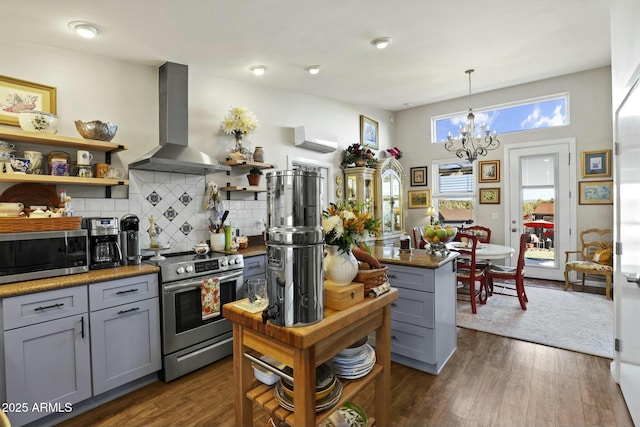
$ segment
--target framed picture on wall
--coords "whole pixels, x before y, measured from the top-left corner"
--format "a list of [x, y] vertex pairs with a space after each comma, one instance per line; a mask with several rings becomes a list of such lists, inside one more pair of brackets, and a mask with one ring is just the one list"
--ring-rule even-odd
[[56, 88], [0, 75], [0, 124], [16, 126], [19, 126], [18, 116], [20, 111], [41, 111], [53, 114], [56, 114]]
[[496, 182], [500, 182], [500, 163], [498, 159], [493, 161], [481, 161], [478, 163], [479, 167], [479, 182], [482, 183]]
[[431, 202], [430, 190], [412, 190], [408, 192], [408, 208], [426, 208], [430, 206]]
[[585, 205], [588, 204], [613, 204], [613, 180], [607, 181], [583, 181], [579, 182], [579, 204]]
[[480, 188], [479, 193], [480, 199], [479, 204], [500, 204], [500, 188]]
[[422, 167], [416, 167], [410, 168], [410, 186], [414, 187], [417, 186], [427, 186], [427, 166]]
[[611, 177], [611, 154], [612, 150], [603, 150], [601, 151], [596, 151], [582, 152], [582, 178]]
[[378, 137], [378, 122], [363, 115], [360, 115], [360, 128], [361, 144], [369, 148], [377, 150], [379, 148]]

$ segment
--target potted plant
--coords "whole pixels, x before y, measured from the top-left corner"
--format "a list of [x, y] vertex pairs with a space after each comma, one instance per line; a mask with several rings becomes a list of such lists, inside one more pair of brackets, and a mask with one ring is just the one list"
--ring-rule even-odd
[[341, 168], [349, 167], [353, 164], [359, 167], [375, 167], [377, 160], [375, 157], [375, 153], [370, 149], [358, 143], [354, 143], [342, 152]]
[[257, 167], [253, 167], [249, 170], [249, 174], [247, 176], [249, 183], [249, 185], [254, 186], [258, 186], [260, 182], [260, 176], [262, 175], [262, 171], [258, 168]]

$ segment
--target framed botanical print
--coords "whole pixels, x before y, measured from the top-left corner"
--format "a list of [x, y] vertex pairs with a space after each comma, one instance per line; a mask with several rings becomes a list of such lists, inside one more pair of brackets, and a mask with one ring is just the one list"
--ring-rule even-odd
[[56, 114], [57, 92], [56, 88], [0, 75], [0, 124], [16, 126], [19, 126], [18, 115], [20, 111], [41, 111], [53, 114]]
[[612, 179], [607, 181], [583, 181], [579, 182], [579, 204], [585, 205], [586, 204], [613, 204], [613, 183]]
[[582, 178], [594, 178], [611, 177], [611, 154], [612, 150], [602, 150], [600, 151], [596, 151], [582, 152]]
[[412, 190], [408, 192], [408, 208], [426, 208], [430, 206], [431, 202], [430, 190]]
[[500, 204], [500, 188], [480, 188], [479, 193], [480, 199], [479, 204]]
[[478, 163], [479, 169], [479, 173], [478, 177], [480, 183], [500, 182], [500, 163], [498, 159], [494, 161], [481, 161]]
[[427, 166], [422, 167], [416, 167], [410, 168], [410, 186], [414, 187], [417, 186], [427, 186]]
[[360, 115], [360, 128], [361, 144], [369, 148], [377, 150], [379, 148], [378, 133], [378, 122], [363, 115]]

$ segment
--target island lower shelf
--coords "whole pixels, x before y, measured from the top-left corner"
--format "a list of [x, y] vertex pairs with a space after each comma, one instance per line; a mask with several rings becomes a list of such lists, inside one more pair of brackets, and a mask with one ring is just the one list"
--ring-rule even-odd
[[[247, 398], [256, 403], [273, 417], [289, 425], [297, 425], [295, 422], [295, 414], [279, 405], [274, 396], [274, 386], [270, 385], [261, 384], [247, 393]], [[350, 400], [376, 377], [382, 373], [384, 367], [376, 364], [370, 373], [361, 378], [353, 380], [340, 380], [343, 386], [341, 398], [335, 406], [317, 414], [317, 424], [321, 423], [325, 420], [337, 409], [346, 402]], [[373, 425], [372, 418], [369, 418], [369, 425]]]

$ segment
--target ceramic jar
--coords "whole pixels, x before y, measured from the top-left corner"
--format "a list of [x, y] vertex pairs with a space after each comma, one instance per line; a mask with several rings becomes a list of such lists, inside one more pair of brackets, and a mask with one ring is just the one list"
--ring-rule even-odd
[[265, 162], [264, 161], [264, 154], [263, 147], [261, 147], [257, 146], [254, 151], [253, 156], [253, 161], [261, 163]]
[[327, 254], [324, 260], [324, 278], [330, 280], [333, 284], [343, 286], [351, 284], [358, 272], [358, 261], [350, 250], [346, 253], [340, 251], [338, 246], [333, 245], [325, 246]]

